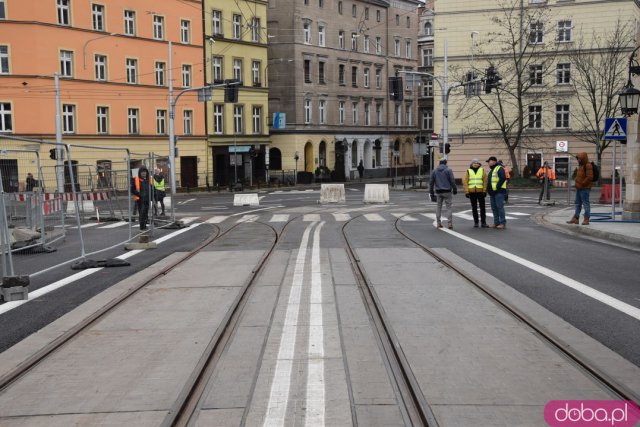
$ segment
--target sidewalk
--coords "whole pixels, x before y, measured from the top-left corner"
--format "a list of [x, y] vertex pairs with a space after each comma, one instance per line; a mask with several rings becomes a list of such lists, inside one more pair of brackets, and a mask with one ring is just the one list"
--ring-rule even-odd
[[[597, 220], [610, 218], [611, 210], [611, 206], [593, 206], [591, 210], [591, 218], [590, 225], [585, 226], [581, 225], [566, 224], [573, 214], [574, 208], [570, 207], [556, 210], [542, 215], [539, 218], [544, 225], [562, 232], [567, 232], [573, 234], [579, 234], [606, 240], [615, 244], [619, 244], [633, 249], [640, 250], [640, 222], [615, 222], [608, 220], [603, 221]], [[616, 219], [621, 221], [621, 214], [616, 214]]]

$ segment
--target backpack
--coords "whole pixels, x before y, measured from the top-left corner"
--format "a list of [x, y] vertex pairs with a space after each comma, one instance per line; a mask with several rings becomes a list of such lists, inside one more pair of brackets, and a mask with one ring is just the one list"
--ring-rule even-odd
[[592, 183], [593, 182], [595, 182], [599, 180], [600, 176], [600, 171], [597, 165], [593, 162], [591, 162], [593, 173]]

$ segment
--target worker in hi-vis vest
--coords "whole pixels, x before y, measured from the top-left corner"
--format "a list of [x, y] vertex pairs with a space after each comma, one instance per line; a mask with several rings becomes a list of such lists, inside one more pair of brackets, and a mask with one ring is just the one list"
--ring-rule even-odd
[[506, 218], [504, 205], [507, 192], [507, 184], [506, 175], [504, 167], [499, 164], [497, 159], [495, 156], [491, 156], [487, 161], [490, 167], [490, 170], [487, 179], [488, 184], [487, 189], [490, 196], [492, 212], [493, 212], [494, 222], [492, 228], [501, 229], [506, 228]]
[[159, 202], [161, 209], [161, 216], [165, 216], [165, 212], [164, 197], [166, 196], [165, 183], [165, 179], [160, 169], [156, 168], [153, 178], [154, 196], [155, 194], [153, 207], [155, 215], [157, 215], [157, 203]]
[[[487, 182], [487, 175], [480, 162], [478, 159], [473, 159], [468, 170], [465, 172], [463, 180], [465, 195], [471, 201], [472, 211], [474, 222], [474, 227], [477, 228], [481, 225], [484, 228], [488, 228], [486, 221], [486, 209], [485, 202]], [[478, 214], [478, 204], [480, 208], [480, 217]]]
[[552, 184], [552, 181], [556, 179], [555, 171], [552, 167], [551, 168], [546, 160], [542, 167], [541, 166], [536, 174], [539, 181], [539, 185], [541, 186], [541, 190], [539, 196], [538, 204], [540, 204], [544, 194], [546, 193], [546, 199], [549, 200], [550, 198], [550, 192]]

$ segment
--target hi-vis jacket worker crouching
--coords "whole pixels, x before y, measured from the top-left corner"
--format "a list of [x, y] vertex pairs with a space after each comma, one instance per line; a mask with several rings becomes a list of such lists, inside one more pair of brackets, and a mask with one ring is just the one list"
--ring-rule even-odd
[[[486, 219], [486, 211], [485, 202], [487, 183], [487, 175], [480, 162], [478, 159], [473, 159], [468, 170], [465, 173], [463, 180], [465, 195], [471, 201], [474, 223], [474, 227], [478, 228], [481, 220], [481, 225], [483, 228], [487, 228]], [[478, 204], [480, 208], [480, 219], [478, 215]]]

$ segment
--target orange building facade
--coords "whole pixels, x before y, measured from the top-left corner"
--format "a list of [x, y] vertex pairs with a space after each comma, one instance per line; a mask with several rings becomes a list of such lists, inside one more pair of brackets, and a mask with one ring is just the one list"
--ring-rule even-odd
[[[202, 5], [200, 1], [184, 0], [101, 0], [0, 0], [0, 132], [18, 136], [55, 141], [56, 116], [54, 72], [60, 75], [60, 110], [64, 143], [111, 147], [125, 147], [134, 152], [133, 159], [151, 151], [162, 157], [156, 164], [167, 171], [169, 149], [169, 81], [170, 77], [169, 42], [171, 43], [174, 98], [181, 90], [203, 86], [204, 80]], [[207, 164], [205, 108], [194, 93], [187, 93], [178, 100], [175, 112], [175, 133], [178, 140], [179, 155], [176, 159], [176, 187], [204, 187]]]

